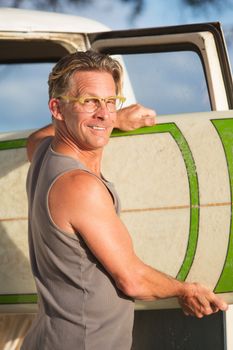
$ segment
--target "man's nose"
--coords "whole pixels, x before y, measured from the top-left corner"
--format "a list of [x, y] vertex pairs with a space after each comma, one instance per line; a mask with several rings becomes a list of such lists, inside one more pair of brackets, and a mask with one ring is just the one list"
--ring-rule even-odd
[[110, 114], [110, 113], [105, 102], [106, 101], [100, 101], [100, 103], [97, 110], [96, 111], [96, 116], [101, 119], [105, 120], [105, 119], [109, 118]]

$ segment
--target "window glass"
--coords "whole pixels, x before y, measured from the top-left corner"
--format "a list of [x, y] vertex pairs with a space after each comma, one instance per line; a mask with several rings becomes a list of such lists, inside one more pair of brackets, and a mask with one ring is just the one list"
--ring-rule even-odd
[[[209, 111], [211, 110], [207, 87], [201, 62], [198, 55], [194, 52], [181, 52], [148, 53], [136, 54], [127, 54], [123, 55], [124, 60], [134, 91], [137, 101], [156, 110], [158, 114], [171, 114], [192, 112]], [[12, 63], [8, 64], [0, 64], [0, 93], [1, 115], [0, 132], [23, 130], [37, 128], [49, 123], [51, 119], [50, 113], [48, 107], [48, 91], [47, 80], [54, 63]]]
[[23, 130], [37, 128], [49, 123], [50, 123], [51, 119], [50, 113], [48, 107], [48, 87], [47, 85], [48, 75], [55, 63], [12, 63], [10, 64], [0, 64], [0, 97], [1, 115], [0, 132]]
[[230, 65], [233, 66], [233, 44], [231, 43], [229, 43], [228, 48], [227, 46], [228, 50], [229, 57], [230, 63]]
[[192, 112], [210, 111], [211, 109], [209, 96], [202, 64], [198, 54], [192, 51], [180, 51], [178, 52], [146, 53], [134, 54], [127, 54], [123, 55], [124, 62], [128, 71], [129, 75], [134, 91], [137, 102], [138, 102], [155, 109], [158, 114], [172, 114]]

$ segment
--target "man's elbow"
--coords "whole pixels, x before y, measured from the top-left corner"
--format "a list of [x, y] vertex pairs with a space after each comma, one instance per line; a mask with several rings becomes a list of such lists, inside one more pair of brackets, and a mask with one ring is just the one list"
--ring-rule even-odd
[[34, 133], [30, 135], [27, 139], [26, 146], [28, 161], [30, 161], [31, 162], [35, 147]]
[[127, 278], [118, 279], [116, 283], [118, 288], [126, 295], [134, 299], [139, 300], [153, 300], [156, 298], [155, 297], [151, 295], [149, 288], [147, 288], [146, 283], [142, 276], [139, 275], [141, 274], [136, 274], [138, 275], [131, 276]]
[[47, 137], [45, 134], [45, 136], [41, 133], [37, 131], [36, 131], [29, 135], [29, 136], [27, 140], [26, 146], [27, 150], [27, 156], [29, 161], [31, 162], [34, 154], [37, 148], [44, 138], [49, 137], [51, 137], [48, 135]]

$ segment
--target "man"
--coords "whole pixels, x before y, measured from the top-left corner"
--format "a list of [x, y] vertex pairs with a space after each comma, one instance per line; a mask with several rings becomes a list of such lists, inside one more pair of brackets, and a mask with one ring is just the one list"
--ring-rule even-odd
[[[54, 137], [45, 137], [53, 134], [53, 128], [50, 126], [31, 136], [28, 142], [28, 156], [32, 161], [27, 180], [27, 187], [29, 203], [29, 241], [31, 264], [37, 287], [39, 300], [39, 311], [35, 322], [25, 339], [22, 350], [44, 349], [129, 350], [131, 345], [134, 306], [133, 299], [148, 300], [170, 297], [178, 297], [185, 314], [200, 317], [228, 308], [226, 304], [205, 287], [194, 283], [182, 283], [146, 265], [135, 255], [130, 235], [118, 216], [119, 200], [112, 184], [105, 180], [101, 173], [101, 161], [103, 150], [108, 141], [114, 125], [126, 129], [154, 123], [154, 112], [143, 107], [136, 105], [117, 113], [124, 99], [121, 95], [121, 81], [122, 69], [118, 62], [107, 56], [91, 52], [80, 52], [63, 57], [54, 68], [49, 78], [50, 109], [53, 116]], [[131, 115], [131, 122], [128, 124], [125, 114]], [[140, 116], [136, 123], [136, 113]]]

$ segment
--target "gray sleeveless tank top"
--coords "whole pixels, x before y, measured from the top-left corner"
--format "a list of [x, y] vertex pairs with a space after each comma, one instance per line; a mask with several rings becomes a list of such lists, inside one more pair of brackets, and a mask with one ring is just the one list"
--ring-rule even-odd
[[[79, 233], [71, 234], [62, 231], [54, 223], [50, 215], [48, 204], [48, 194], [54, 182], [65, 173], [77, 169], [88, 171], [81, 163], [70, 157], [55, 153], [50, 146], [51, 138], [47, 138], [41, 143], [36, 152], [29, 170], [27, 181], [27, 188], [29, 207], [29, 248], [32, 271], [35, 279], [38, 295], [39, 310], [36, 319], [24, 340], [21, 350], [127, 350], [131, 349], [134, 306], [133, 301], [122, 293], [117, 287], [109, 274], [98, 261], [88, 248]], [[112, 196], [117, 212], [118, 208], [118, 199], [112, 184], [102, 179]]]

